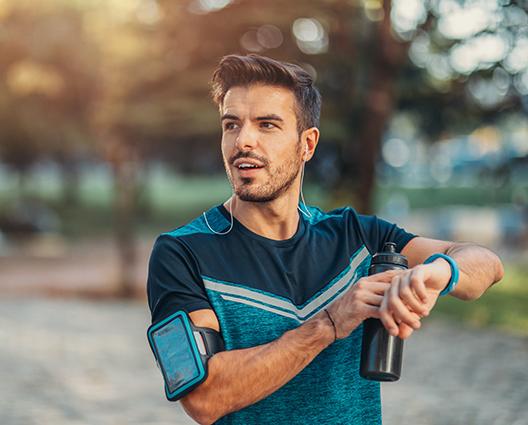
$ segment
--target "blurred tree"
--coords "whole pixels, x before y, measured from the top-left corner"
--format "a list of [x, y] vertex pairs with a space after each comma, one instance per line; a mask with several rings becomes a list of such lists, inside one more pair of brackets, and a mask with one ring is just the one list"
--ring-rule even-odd
[[528, 2], [521, 0], [492, 0], [481, 2], [468, 0], [462, 1], [440, 0], [433, 2], [416, 2], [411, 8], [405, 0], [394, 0], [392, 22], [397, 36], [410, 42], [409, 60], [400, 83], [397, 108], [401, 111], [408, 111], [416, 117], [417, 124], [428, 139], [434, 141], [451, 138], [453, 134], [470, 134], [479, 126], [496, 124], [507, 115], [512, 116], [527, 112], [522, 106], [522, 101], [528, 94]]
[[[174, 31], [195, 34], [190, 46], [196, 52], [187, 54], [191, 61], [179, 74], [186, 80], [190, 73], [205, 78], [213, 66], [211, 62], [227, 52], [257, 52], [282, 60], [297, 61], [315, 74], [324, 99], [321, 153], [315, 158], [318, 181], [326, 182], [333, 191], [336, 203], [351, 203], [362, 212], [370, 212], [375, 165], [378, 160], [381, 141], [394, 110], [411, 110], [417, 118], [417, 125], [435, 141], [452, 131], [470, 132], [480, 123], [519, 109], [521, 96], [528, 94], [526, 1], [490, 0], [486, 2], [441, 0], [433, 2], [414, 0], [372, 1], [310, 1], [295, 5], [280, 1], [258, 2], [249, 0], [236, 2], [196, 0], [177, 12], [190, 26], [173, 25], [168, 17], [165, 22]], [[167, 3], [159, 1], [162, 10]], [[274, 34], [280, 42], [274, 43]]]
[[219, 60], [224, 54], [256, 52], [276, 59], [299, 63], [314, 76], [324, 98], [319, 151], [307, 172], [332, 191], [335, 204], [352, 204], [361, 212], [370, 212], [375, 168], [387, 124], [395, 109], [413, 111], [418, 123], [433, 140], [451, 129], [493, 117], [519, 107], [519, 97], [528, 95], [527, 4], [525, 0], [435, 0], [307, 0], [302, 2], [243, 0], [58, 0], [5, 2], [0, 0], [0, 158], [22, 171], [39, 158], [51, 157], [65, 165], [74, 164], [79, 151], [96, 149], [113, 167], [116, 192], [116, 232], [122, 259], [122, 286], [124, 295], [132, 291], [130, 271], [134, 256], [134, 216], [139, 198], [149, 194], [138, 193], [138, 169], [151, 162], [163, 161], [181, 172], [217, 173], [221, 171], [219, 114], [209, 97], [209, 79]]
[[81, 11], [50, 2], [47, 6], [28, 7], [24, 2], [3, 4], [5, 8], [0, 20], [2, 35], [0, 47], [0, 158], [20, 171], [22, 176], [31, 164], [42, 158], [52, 159], [61, 164], [64, 175], [65, 200], [68, 204], [76, 200], [76, 169], [74, 165], [80, 158], [80, 154], [89, 149], [91, 145], [89, 122], [91, 102], [97, 92], [97, 51], [84, 36]]
[[[390, 2], [360, 2], [311, 0], [300, 4], [275, 0], [264, 2], [248, 0], [238, 2], [197, 0], [185, 1], [141, 0], [129, 13], [121, 16], [122, 28], [135, 41], [133, 49], [127, 49], [128, 61], [113, 61], [114, 71], [104, 72], [120, 79], [108, 84], [119, 96], [109, 96], [101, 107], [96, 108], [106, 125], [127, 129], [127, 133], [134, 138], [126, 142], [150, 157], [162, 156], [184, 171], [215, 172], [220, 170], [218, 113], [208, 98], [208, 81], [220, 57], [226, 54], [256, 52], [281, 60], [298, 62], [316, 76], [325, 100], [323, 114], [323, 141], [335, 146], [329, 153], [338, 151], [336, 169], [332, 173], [336, 178], [323, 177], [332, 185], [339, 202], [353, 203], [362, 212], [368, 211], [373, 183], [373, 173], [384, 125], [394, 106], [394, 87], [399, 71], [405, 63], [407, 45], [391, 35]], [[122, 38], [113, 36], [109, 42], [107, 31], [101, 31], [105, 36], [106, 48], [121, 42]]]
[[[526, 11], [518, 5], [504, 1], [492, 0], [483, 5], [470, 1], [440, 0], [436, 2], [364, 0], [313, 0], [297, 3], [274, 0], [263, 2], [256, 0], [144, 0], [126, 4], [115, 0], [119, 13], [107, 14], [103, 25], [99, 9], [93, 12], [94, 36], [104, 52], [105, 82], [96, 120], [102, 132], [114, 135], [130, 153], [121, 157], [157, 158], [173, 162], [182, 171], [212, 172], [219, 169], [219, 131], [217, 111], [208, 99], [208, 80], [220, 57], [233, 52], [256, 52], [281, 60], [298, 62], [314, 75], [325, 99], [322, 124], [323, 136], [318, 171], [333, 190], [336, 203], [351, 203], [361, 212], [370, 212], [375, 169], [387, 123], [397, 105], [422, 105], [414, 110], [431, 126], [430, 132], [442, 131], [442, 123], [438, 123], [436, 105], [450, 104], [456, 115], [482, 117], [482, 110], [499, 110], [505, 103], [489, 101], [489, 87], [480, 80], [466, 79], [467, 75], [493, 68], [511, 52], [518, 51], [509, 61], [510, 71], [519, 72], [524, 63], [519, 52], [525, 38], [521, 29], [526, 22]], [[508, 39], [503, 31], [510, 31], [512, 43], [499, 54], [489, 55], [488, 43], [494, 43], [493, 39], [480, 39], [482, 59], [474, 54], [470, 38], [478, 39], [484, 33], [496, 32], [495, 42]], [[471, 29], [462, 30], [464, 20], [482, 10], [485, 16], [491, 9], [492, 15], [484, 26], [478, 19]], [[137, 161], [127, 160], [115, 164], [116, 175], [123, 175], [123, 182], [131, 178], [130, 167]], [[504, 71], [494, 71], [494, 85], [507, 85]], [[460, 102], [460, 92], [473, 94], [473, 102]], [[122, 211], [133, 211], [132, 195]], [[424, 52], [425, 45], [434, 47], [429, 59]], [[427, 76], [415, 71], [417, 67], [427, 71]], [[471, 56], [474, 65], [469, 66], [466, 56]], [[411, 77], [412, 90], [405, 90]]]
[[[216, 172], [222, 168], [219, 160], [217, 112], [208, 98], [208, 78], [223, 54], [256, 52], [281, 60], [296, 61], [313, 73], [324, 96], [322, 154], [316, 169], [322, 180], [334, 189], [336, 199], [343, 197], [364, 212], [369, 209], [374, 167], [387, 120], [395, 107], [415, 110], [427, 132], [435, 134], [469, 119], [482, 120], [511, 107], [518, 107], [519, 94], [528, 93], [526, 71], [526, 1], [490, 0], [486, 2], [441, 0], [430, 2], [415, 0], [312, 0], [296, 4], [279, 0], [260, 2], [256, 0], [197, 0], [77, 1], [49, 0], [32, 9], [23, 1], [2, 13], [3, 32], [1, 68], [5, 77], [2, 91], [7, 109], [4, 114], [4, 133], [13, 135], [2, 139], [4, 157], [22, 167], [41, 153], [53, 150], [57, 157], [71, 158], [71, 141], [86, 138], [86, 119], [101, 140], [121, 132], [120, 140], [131, 153], [127, 157], [159, 159], [170, 162], [183, 172]], [[51, 135], [47, 122], [55, 122]], [[33, 106], [17, 106], [22, 102]]]

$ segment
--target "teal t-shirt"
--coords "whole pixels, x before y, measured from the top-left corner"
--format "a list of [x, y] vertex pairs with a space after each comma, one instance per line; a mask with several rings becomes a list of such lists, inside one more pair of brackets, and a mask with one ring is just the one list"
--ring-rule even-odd
[[[329, 306], [350, 289], [359, 278], [366, 276], [372, 255], [381, 250], [386, 242], [396, 242], [398, 252], [415, 236], [394, 225], [374, 217], [357, 215], [352, 208], [343, 208], [326, 213], [315, 207], [309, 207], [311, 218], [301, 215], [298, 231], [291, 239], [280, 241], [267, 239], [253, 233], [236, 220], [232, 230], [225, 235], [214, 234], [201, 217], [183, 227], [160, 236], [154, 247], [150, 263], [147, 289], [153, 323], [179, 310], [213, 309], [217, 315], [227, 350], [246, 348], [271, 342], [287, 331], [299, 326]], [[220, 419], [217, 424], [345, 424], [370, 425], [381, 424], [380, 384], [359, 377], [362, 325], [347, 338], [336, 341], [319, 354], [307, 367], [281, 388], [261, 401]], [[230, 228], [230, 216], [222, 205], [207, 211], [207, 222], [217, 232], [223, 232]]]

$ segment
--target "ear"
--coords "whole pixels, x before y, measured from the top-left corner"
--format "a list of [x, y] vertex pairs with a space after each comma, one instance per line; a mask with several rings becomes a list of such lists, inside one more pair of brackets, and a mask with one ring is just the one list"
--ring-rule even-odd
[[305, 147], [303, 154], [303, 158], [305, 162], [310, 160], [314, 154], [317, 145], [319, 140], [319, 135], [320, 133], [317, 127], [313, 127], [302, 132], [301, 137], [301, 141]]

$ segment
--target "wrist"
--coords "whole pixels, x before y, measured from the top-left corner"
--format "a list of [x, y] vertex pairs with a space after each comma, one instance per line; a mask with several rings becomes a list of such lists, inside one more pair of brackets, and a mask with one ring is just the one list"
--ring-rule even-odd
[[317, 340], [319, 344], [323, 345], [323, 349], [333, 343], [336, 339], [336, 329], [332, 323], [330, 319], [329, 313], [326, 312], [326, 310], [322, 310], [322, 311], [304, 324], [309, 326], [311, 329], [309, 330], [311, 339]]
[[443, 290], [438, 295], [443, 295], [452, 292], [456, 287], [458, 283], [459, 277], [459, 269], [457, 264], [455, 260], [448, 256], [443, 254], [438, 253], [431, 256], [423, 263], [428, 264], [438, 259], [442, 259], [446, 261], [449, 265], [451, 273], [450, 278], [447, 284]]
[[337, 330], [335, 324], [335, 323], [329, 313], [328, 310], [324, 310], [327, 316], [333, 327], [334, 333], [334, 343], [337, 339]]

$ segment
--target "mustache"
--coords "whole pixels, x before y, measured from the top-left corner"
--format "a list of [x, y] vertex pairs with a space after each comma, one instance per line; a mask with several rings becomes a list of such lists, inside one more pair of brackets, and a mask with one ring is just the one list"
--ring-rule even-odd
[[267, 158], [262, 156], [260, 156], [251, 151], [247, 151], [245, 152], [239, 152], [232, 157], [231, 157], [229, 161], [229, 165], [233, 165], [236, 160], [244, 158], [249, 159], [253, 159], [261, 163], [264, 167], [268, 166], [269, 162]]

